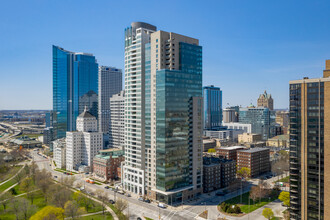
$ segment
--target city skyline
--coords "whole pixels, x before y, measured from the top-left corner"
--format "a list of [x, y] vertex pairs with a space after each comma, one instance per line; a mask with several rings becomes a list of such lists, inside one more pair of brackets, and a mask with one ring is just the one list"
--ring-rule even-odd
[[[259, 94], [266, 89], [274, 97], [274, 109], [288, 108], [289, 81], [306, 76], [311, 78], [318, 77], [318, 73], [323, 70], [324, 60], [330, 57], [328, 52], [330, 48], [327, 38], [329, 16], [327, 12], [330, 4], [325, 1], [312, 2], [284, 1], [270, 2], [259, 4], [255, 1], [249, 2], [240, 1], [236, 3], [225, 1], [218, 2], [212, 1], [208, 4], [187, 4], [188, 0], [177, 3], [175, 8], [164, 7], [159, 8], [157, 3], [149, 2], [127, 4], [123, 2], [91, 2], [83, 1], [78, 5], [68, 2], [64, 8], [61, 1], [53, 2], [21, 2], [17, 8], [17, 1], [5, 2], [2, 8], [0, 28], [4, 32], [0, 37], [2, 45], [0, 56], [0, 71], [1, 75], [0, 92], [0, 110], [15, 109], [52, 109], [52, 78], [51, 45], [58, 45], [71, 51], [80, 51], [94, 54], [100, 65], [114, 66], [124, 70], [123, 29], [133, 21], [142, 21], [153, 24], [162, 29], [197, 37], [203, 45], [204, 56], [203, 61], [203, 86], [213, 84], [223, 89], [223, 109], [228, 105], [241, 105], [245, 107], [251, 103], [256, 104]], [[81, 18], [81, 22], [66, 22], [77, 17]], [[168, 10], [177, 15], [173, 18], [168, 16]], [[142, 8], [149, 8], [148, 13], [143, 12]], [[79, 17], [82, 13], [90, 16]], [[114, 19], [120, 15], [122, 19]], [[102, 27], [102, 34], [98, 31]], [[272, 76], [272, 83], [268, 81]], [[244, 96], [240, 94], [244, 89]], [[151, 10], [156, 7], [160, 10]]]

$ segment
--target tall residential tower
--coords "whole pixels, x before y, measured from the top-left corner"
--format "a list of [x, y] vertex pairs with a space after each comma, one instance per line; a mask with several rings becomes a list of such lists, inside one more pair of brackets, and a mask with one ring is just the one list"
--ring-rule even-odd
[[300, 219], [304, 220], [311, 219], [330, 219], [330, 125], [330, 60], [326, 60], [326, 68], [323, 74], [323, 78], [309, 79], [307, 77], [301, 80], [290, 81], [290, 207], [290, 215], [291, 219]]

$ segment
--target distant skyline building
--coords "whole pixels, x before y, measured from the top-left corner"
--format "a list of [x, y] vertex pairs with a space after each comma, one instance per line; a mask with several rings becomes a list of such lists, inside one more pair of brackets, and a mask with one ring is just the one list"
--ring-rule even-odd
[[119, 148], [123, 150], [124, 150], [125, 140], [124, 136], [125, 132], [124, 127], [125, 129], [125, 91], [121, 91], [120, 93], [116, 94], [113, 95], [110, 99], [110, 117], [108, 134], [109, 136], [109, 147], [112, 148]]
[[106, 134], [108, 133], [110, 120], [110, 103], [109, 99], [115, 94], [119, 93], [122, 89], [122, 70], [114, 67], [103, 66], [99, 66], [98, 75], [98, 120], [99, 132]]
[[224, 109], [223, 110], [223, 120], [222, 118], [223, 123], [227, 123], [238, 122], [239, 120], [239, 106], [234, 106], [232, 107], [228, 107]]
[[66, 131], [72, 131], [76, 130], [76, 120], [79, 114], [83, 112], [85, 107], [86, 106], [93, 115], [97, 117], [98, 112], [97, 107], [98, 109], [98, 65], [96, 59], [92, 54], [84, 53], [77, 53], [65, 50], [63, 48], [53, 45], [53, 109], [54, 113], [53, 122], [54, 131], [57, 138], [65, 137]]
[[273, 105], [273, 99], [271, 95], [266, 92], [266, 89], [263, 94], [260, 95], [257, 101], [257, 107], [265, 107], [271, 109], [269, 110], [274, 110]]
[[290, 139], [290, 219], [329, 219], [330, 213], [330, 193], [329, 189], [330, 173], [330, 83], [330, 60], [326, 60], [326, 67], [321, 78], [310, 79], [306, 77], [303, 79], [290, 81]]
[[247, 124], [251, 124], [251, 130], [252, 133], [261, 134], [263, 140], [266, 140], [272, 136], [271, 133], [271, 112], [268, 108], [262, 107], [251, 107], [247, 108], [240, 108], [239, 117], [239, 123]]
[[91, 171], [93, 162], [93, 158], [97, 155], [99, 151], [103, 149], [103, 134], [97, 131], [97, 118], [85, 109], [77, 118], [77, 131], [69, 132], [66, 133], [66, 169], [70, 171], [75, 171], [79, 170], [83, 172], [87, 172]]
[[219, 87], [214, 87], [214, 85], [209, 85], [211, 86], [204, 86], [203, 89], [204, 109], [204, 129], [215, 129], [220, 127], [222, 122], [222, 92]]

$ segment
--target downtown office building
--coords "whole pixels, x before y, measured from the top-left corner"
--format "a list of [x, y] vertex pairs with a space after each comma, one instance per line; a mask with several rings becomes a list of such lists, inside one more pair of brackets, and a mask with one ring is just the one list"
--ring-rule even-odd
[[330, 129], [330, 60], [326, 60], [326, 68], [323, 74], [323, 78], [309, 79], [306, 77], [301, 80], [290, 81], [290, 210], [290, 219], [330, 219]]
[[99, 67], [98, 78], [98, 120], [99, 132], [106, 134], [109, 132], [110, 116], [110, 98], [115, 94], [119, 93], [122, 89], [122, 71], [119, 69], [112, 67], [105, 66], [101, 66]]
[[72, 131], [76, 130], [76, 120], [79, 114], [83, 112], [86, 106], [89, 112], [97, 118], [98, 112], [98, 64], [94, 56], [88, 53], [79, 53], [71, 52], [57, 46], [53, 46], [53, 115], [53, 123], [55, 139], [65, 137], [67, 131]]
[[154, 199], [169, 204], [178, 203], [196, 196], [202, 193], [202, 142], [203, 120], [202, 75], [202, 47], [198, 45], [198, 40], [177, 34], [161, 31], [156, 31], [156, 27], [145, 23], [135, 22], [125, 30], [125, 162], [122, 180], [124, 190]]
[[219, 87], [215, 87], [212, 85], [208, 86], [203, 87], [204, 110], [204, 129], [206, 130], [219, 129], [221, 125], [222, 121], [222, 92]]

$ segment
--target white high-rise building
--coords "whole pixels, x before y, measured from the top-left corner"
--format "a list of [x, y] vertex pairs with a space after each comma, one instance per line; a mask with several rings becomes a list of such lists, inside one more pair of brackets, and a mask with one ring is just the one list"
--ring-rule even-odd
[[109, 147], [112, 148], [119, 148], [124, 149], [124, 145], [125, 141], [124, 136], [124, 127], [125, 123], [124, 118], [125, 109], [124, 102], [125, 93], [126, 92], [122, 91], [120, 93], [113, 95], [110, 99], [110, 118], [109, 133], [108, 131], [109, 137]]
[[66, 164], [66, 142], [65, 138], [60, 138], [62, 139], [58, 139], [54, 141], [53, 142], [53, 158], [56, 165], [56, 167], [63, 168], [65, 168]]
[[110, 105], [109, 100], [112, 96], [113, 95], [119, 93], [122, 89], [122, 71], [123, 70], [112, 67], [104, 66], [99, 66], [98, 79], [98, 108], [99, 132], [101, 132], [105, 134], [108, 133], [109, 128], [110, 116]]
[[145, 176], [145, 119], [145, 44], [150, 42], [150, 34], [156, 31], [156, 27], [147, 23], [139, 22], [133, 22], [130, 27], [125, 29], [125, 147], [125, 163], [122, 170], [125, 178], [122, 178], [124, 188], [127, 190], [137, 194], [144, 195], [145, 193], [145, 186], [144, 182]]
[[86, 107], [84, 112], [80, 114], [77, 118], [76, 126], [78, 131], [68, 132], [66, 134], [66, 169], [70, 171], [78, 170], [80, 166], [83, 166], [91, 168], [92, 167], [92, 163], [94, 156], [98, 154], [99, 150], [102, 150], [103, 142], [103, 134], [97, 131], [97, 119], [87, 111]]

